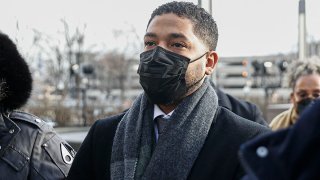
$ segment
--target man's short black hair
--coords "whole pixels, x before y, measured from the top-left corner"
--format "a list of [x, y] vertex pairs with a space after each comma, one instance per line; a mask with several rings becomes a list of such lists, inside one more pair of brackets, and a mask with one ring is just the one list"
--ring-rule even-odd
[[12, 42], [8, 36], [0, 32], [0, 111], [6, 111], [15, 109], [19, 108], [26, 103], [29, 97], [32, 89], [32, 78], [27, 64], [18, 51], [16, 45]]
[[196, 36], [202, 40], [205, 45], [207, 45], [210, 50], [215, 50], [217, 45], [218, 37], [218, 31], [216, 23], [211, 15], [202, 8], [192, 3], [188, 2], [179, 2], [173, 1], [175, 2], [170, 2], [162, 5], [158, 7], [158, 8], [154, 10], [149, 20], [147, 27], [148, 27], [150, 23], [154, 18], [156, 16], [171, 13], [175, 14], [180, 17], [184, 17], [189, 19], [192, 21], [193, 25], [193, 30]]

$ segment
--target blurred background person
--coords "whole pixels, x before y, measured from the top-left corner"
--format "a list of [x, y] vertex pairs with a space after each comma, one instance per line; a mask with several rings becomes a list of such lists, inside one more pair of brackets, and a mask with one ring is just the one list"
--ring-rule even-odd
[[320, 115], [320, 100], [318, 99], [305, 109], [305, 110], [300, 116], [296, 124], [285, 129], [255, 138], [243, 144], [240, 149], [240, 153], [239, 153], [241, 162], [247, 174], [242, 180], [257, 180], [255, 179], [264, 180], [286, 180], [297, 179], [302, 180], [319, 179], [320, 175], [319, 166], [320, 168], [320, 133], [319, 129], [320, 123], [319, 119]]
[[292, 107], [289, 109], [283, 112], [277, 116], [271, 121], [270, 126], [273, 130], [276, 130], [288, 127], [294, 124], [298, 118], [299, 115], [312, 101], [320, 96], [320, 59], [316, 57], [311, 58], [300, 61], [294, 61], [288, 69], [289, 69], [288, 75], [289, 79], [289, 85], [292, 89], [292, 92], [290, 96]]
[[32, 88], [32, 78], [27, 64], [18, 51], [15, 44], [4, 34], [0, 33], [0, 179], [13, 179], [17, 180], [24, 179], [65, 179], [67, 175], [75, 153], [73, 149], [53, 131], [52, 127], [34, 115], [19, 111], [14, 110], [23, 106], [29, 98]]

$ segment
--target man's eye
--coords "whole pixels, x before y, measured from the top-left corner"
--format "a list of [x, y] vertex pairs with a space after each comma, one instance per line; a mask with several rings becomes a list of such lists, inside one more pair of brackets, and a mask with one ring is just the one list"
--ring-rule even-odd
[[301, 98], [303, 98], [307, 96], [305, 93], [301, 93], [297, 95]]
[[185, 44], [181, 43], [173, 43], [171, 46], [179, 48], [184, 48], [187, 46]]
[[156, 46], [156, 43], [152, 41], [148, 41], [144, 43], [145, 45], [145, 47], [150, 46]]
[[317, 94], [313, 94], [314, 99], [315, 98], [318, 98], [320, 95], [320, 94], [316, 93]]

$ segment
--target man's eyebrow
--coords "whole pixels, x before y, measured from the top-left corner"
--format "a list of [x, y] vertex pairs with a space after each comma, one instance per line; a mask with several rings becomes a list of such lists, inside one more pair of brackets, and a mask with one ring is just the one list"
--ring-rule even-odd
[[151, 32], [147, 33], [144, 35], [144, 38], [149, 37], [156, 37], [158, 36], [154, 33], [149, 33]]
[[[181, 38], [187, 40], [189, 39], [183, 34], [179, 33], [172, 33], [170, 34], [169, 34], [168, 38], [170, 39], [174, 39]], [[155, 33], [153, 33], [149, 32], [145, 34], [144, 37], [144, 38], [149, 37], [153, 38], [158, 37]]]
[[173, 38], [173, 39], [177, 38], [181, 38], [187, 40], [189, 39], [183, 34], [179, 33], [171, 33], [169, 36], [169, 38]]

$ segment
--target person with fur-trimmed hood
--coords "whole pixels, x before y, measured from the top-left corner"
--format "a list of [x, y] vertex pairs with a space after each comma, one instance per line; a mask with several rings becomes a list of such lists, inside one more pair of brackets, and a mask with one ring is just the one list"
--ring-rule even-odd
[[0, 179], [14, 179], [18, 180], [23, 179], [65, 179], [67, 175], [75, 153], [71, 146], [54, 132], [52, 127], [34, 115], [20, 111], [15, 111], [26, 103], [30, 96], [32, 88], [32, 78], [27, 64], [18, 51], [15, 44], [10, 40], [8, 36], [0, 32]]

